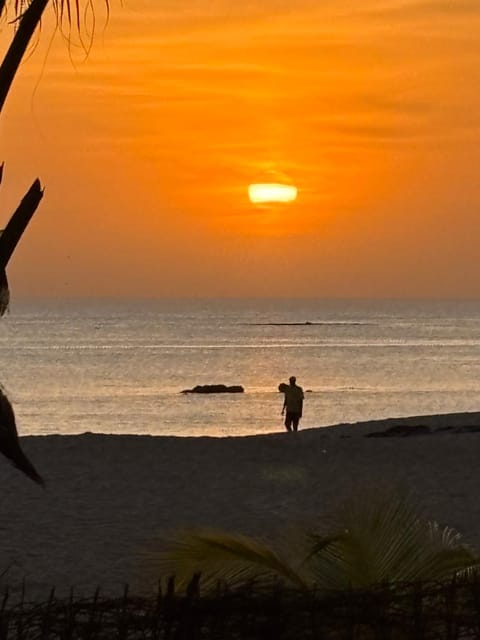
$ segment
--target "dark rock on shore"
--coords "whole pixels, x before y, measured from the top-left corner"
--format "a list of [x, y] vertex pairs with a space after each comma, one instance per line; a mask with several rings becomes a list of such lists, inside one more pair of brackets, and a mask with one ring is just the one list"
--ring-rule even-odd
[[227, 386], [223, 384], [214, 384], [212, 385], [198, 385], [191, 389], [187, 389], [180, 392], [185, 394], [192, 393], [206, 394], [219, 393], [244, 393], [244, 388], [240, 385]]
[[406, 437], [420, 435], [427, 435], [431, 433], [431, 429], [425, 425], [416, 425], [412, 426], [402, 425], [396, 425], [384, 431], [378, 432], [373, 432], [366, 435], [366, 437]]
[[445, 433], [463, 434], [464, 433], [475, 433], [480, 432], [480, 425], [450, 426], [443, 426], [436, 429], [432, 429], [426, 425], [396, 425], [386, 430], [378, 432], [372, 432], [364, 435], [367, 437], [406, 437], [420, 435], [431, 435]]

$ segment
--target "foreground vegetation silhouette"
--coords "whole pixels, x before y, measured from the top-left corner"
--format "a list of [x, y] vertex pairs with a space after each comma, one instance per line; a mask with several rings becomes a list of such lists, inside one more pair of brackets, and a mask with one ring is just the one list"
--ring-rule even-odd
[[386, 495], [375, 498], [370, 497], [346, 503], [331, 519], [327, 533], [308, 532], [289, 541], [284, 538], [271, 547], [256, 538], [216, 531], [193, 531], [180, 533], [160, 550], [146, 554], [155, 571], [162, 575], [174, 574], [178, 584], [187, 584], [194, 574], [200, 574], [203, 589], [215, 589], [220, 581], [237, 588], [253, 580], [257, 584], [269, 584], [279, 580], [290, 586], [304, 590], [315, 588], [329, 590], [365, 589], [379, 584], [435, 580], [446, 580], [471, 573], [479, 566], [480, 558], [470, 547], [462, 543], [460, 534], [449, 527], [441, 527], [424, 516], [413, 498], [407, 495]]
[[23, 451], [19, 441], [13, 409], [9, 400], [0, 387], [0, 452], [11, 461], [14, 466], [25, 474], [36, 483], [45, 486], [44, 481]]
[[[64, 26], [70, 31], [74, 22], [79, 33], [82, 26], [81, 15], [85, 8], [93, 9], [93, 3], [89, 0], [82, 4], [79, 0], [0, 0], [0, 18], [4, 20], [4, 28], [9, 14], [14, 17], [12, 39], [0, 67], [0, 113], [3, 108], [14, 79], [34, 33], [39, 28], [44, 11], [50, 3], [56, 13], [58, 27], [62, 30]], [[40, 203], [44, 192], [37, 177], [25, 194], [0, 236], [0, 316], [4, 315], [9, 305], [10, 295], [6, 270], [9, 261], [22, 235]], [[18, 437], [14, 413], [10, 401], [0, 387], [0, 452], [4, 455], [20, 470], [37, 483], [44, 485], [43, 480], [21, 449]], [[0, 166], [0, 184], [3, 178], [3, 162]], [[108, 9], [108, 0], [104, 1]]]

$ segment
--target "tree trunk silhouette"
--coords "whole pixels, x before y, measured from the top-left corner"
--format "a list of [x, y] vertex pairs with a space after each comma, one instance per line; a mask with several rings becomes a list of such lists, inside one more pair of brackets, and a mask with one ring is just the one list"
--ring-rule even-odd
[[[12, 83], [32, 36], [39, 24], [44, 10], [50, 0], [32, 0], [31, 4], [27, 8], [18, 21], [18, 26], [8, 50], [0, 67], [0, 112], [3, 107]], [[0, 0], [0, 17], [5, 8], [6, 0]]]
[[11, 217], [6, 227], [0, 236], [0, 317], [3, 316], [8, 307], [10, 296], [6, 271], [6, 267], [9, 260], [24, 231], [36, 210], [40, 201], [44, 195], [40, 185], [40, 181], [36, 179], [23, 198], [16, 210]]
[[[0, 237], [0, 316], [4, 314], [8, 306], [10, 296], [6, 271], [6, 267], [24, 231], [36, 210], [43, 196], [43, 191], [37, 178], [28, 190], [10, 219]], [[18, 20], [16, 29], [11, 43], [0, 67], [0, 113], [4, 106], [8, 93], [32, 36], [39, 24], [44, 10], [50, 0], [33, 0]], [[22, 450], [18, 436], [13, 409], [7, 397], [0, 386], [0, 452], [9, 459], [20, 470], [37, 483], [44, 485], [43, 480]], [[6, 0], [0, 0], [0, 17], [4, 16], [6, 5]], [[3, 177], [3, 162], [0, 166], [0, 184]]]
[[0, 237], [0, 270], [5, 269], [21, 236], [36, 210], [43, 196], [43, 191], [41, 187], [39, 179], [36, 179], [31, 186], [23, 198], [7, 224]]
[[[43, 13], [50, 0], [33, 0], [18, 19], [18, 24], [11, 43], [0, 67], [0, 112], [2, 110], [13, 81], [34, 32], [39, 25]], [[38, 206], [43, 194], [38, 178], [26, 194], [7, 225], [0, 239], [0, 316], [4, 314], [9, 302], [9, 294], [8, 283], [5, 268], [23, 232]], [[4, 14], [6, 7], [6, 0], [0, 0], [0, 17]], [[0, 183], [3, 176], [3, 162], [0, 168]]]

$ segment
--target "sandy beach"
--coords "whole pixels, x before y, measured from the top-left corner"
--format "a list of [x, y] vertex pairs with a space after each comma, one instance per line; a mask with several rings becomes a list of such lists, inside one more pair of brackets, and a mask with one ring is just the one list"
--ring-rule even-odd
[[[221, 438], [194, 438], [96, 435], [24, 437], [21, 445], [48, 484], [44, 491], [12, 468], [3, 457], [0, 461], [3, 518], [0, 527], [3, 581], [17, 588], [25, 576], [29, 594], [39, 597], [55, 585], [61, 594], [73, 585], [78, 592], [91, 593], [96, 586], [118, 593], [127, 581], [133, 589], [148, 588], [143, 552], [158, 547], [160, 538], [182, 527], [216, 527], [274, 539], [295, 527], [317, 522], [350, 496], [381, 487], [408, 487], [418, 496], [429, 517], [458, 529], [469, 543], [480, 547], [480, 466], [477, 462], [480, 442], [480, 412], [384, 420], [260, 436]], [[431, 434], [393, 437], [366, 437], [370, 433], [383, 432], [396, 425], [430, 427]]]

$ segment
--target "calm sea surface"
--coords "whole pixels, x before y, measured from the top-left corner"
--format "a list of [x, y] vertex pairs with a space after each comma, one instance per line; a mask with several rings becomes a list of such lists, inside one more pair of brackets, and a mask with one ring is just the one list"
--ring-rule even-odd
[[[13, 403], [20, 434], [70, 434], [86, 432], [174, 435], [245, 435], [283, 430], [281, 415], [282, 398], [277, 385], [293, 374], [307, 392], [302, 428], [399, 416], [480, 410], [480, 302], [438, 301], [434, 302], [289, 300], [87, 300], [23, 301], [14, 299], [10, 313], [0, 321], [1, 371], [0, 380]], [[223, 395], [182, 395], [181, 390], [200, 384], [244, 385], [245, 394]]]

